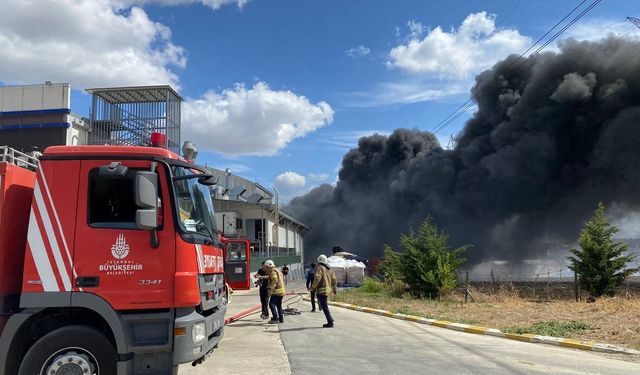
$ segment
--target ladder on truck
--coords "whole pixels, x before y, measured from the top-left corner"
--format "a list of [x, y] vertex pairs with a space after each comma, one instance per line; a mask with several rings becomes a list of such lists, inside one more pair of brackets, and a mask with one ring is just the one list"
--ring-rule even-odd
[[0, 146], [0, 162], [6, 162], [24, 168], [31, 170], [37, 170], [39, 162], [38, 159], [41, 154], [40, 152], [36, 151], [27, 154], [16, 150], [8, 146]]

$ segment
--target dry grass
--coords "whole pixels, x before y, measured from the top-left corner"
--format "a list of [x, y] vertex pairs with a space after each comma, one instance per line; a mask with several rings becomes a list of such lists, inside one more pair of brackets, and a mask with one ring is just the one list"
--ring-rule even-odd
[[478, 283], [469, 288], [476, 302], [464, 303], [464, 289], [438, 301], [413, 298], [405, 294], [402, 298], [389, 297], [384, 293], [363, 293], [357, 290], [338, 292], [337, 301], [384, 309], [431, 318], [478, 325], [505, 330], [532, 331], [531, 326], [537, 323], [562, 322], [572, 322], [590, 328], [582, 330], [571, 331], [571, 338], [616, 344], [626, 347], [640, 350], [640, 283], [634, 283], [620, 289], [616, 298], [601, 298], [592, 303], [575, 301], [572, 283], [538, 283], [534, 285], [530, 283]]

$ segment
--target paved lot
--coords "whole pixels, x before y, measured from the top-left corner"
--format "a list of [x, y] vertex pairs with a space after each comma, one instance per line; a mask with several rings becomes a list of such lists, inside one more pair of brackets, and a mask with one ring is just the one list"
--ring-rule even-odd
[[[206, 363], [193, 369], [189, 365], [181, 367], [180, 374], [317, 374], [403, 374], [408, 373], [455, 374], [640, 374], [640, 364], [618, 360], [618, 356], [605, 356], [588, 352], [464, 333], [333, 307], [332, 312], [336, 321], [336, 327], [332, 329], [320, 328], [325, 321], [323, 313], [310, 313], [310, 304], [304, 301], [291, 306], [299, 309], [302, 314], [287, 316], [284, 324], [277, 326], [267, 325], [255, 314], [228, 326], [220, 348]], [[257, 292], [239, 292], [234, 296], [232, 314], [257, 304]]]
[[[259, 317], [259, 311], [226, 326], [224, 337], [218, 348], [203, 364], [193, 367], [189, 364], [181, 365], [179, 371], [179, 375], [245, 375], [286, 375], [291, 374], [289, 363], [281, 338], [278, 332], [278, 326], [267, 324]], [[246, 310], [260, 303], [258, 290], [238, 291], [234, 293], [227, 315], [229, 317]]]

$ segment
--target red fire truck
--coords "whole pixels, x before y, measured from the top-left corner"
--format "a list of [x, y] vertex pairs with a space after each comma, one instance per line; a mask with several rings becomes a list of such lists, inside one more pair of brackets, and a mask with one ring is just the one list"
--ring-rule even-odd
[[[119, 146], [57, 146], [46, 149], [39, 162], [17, 157], [0, 163], [0, 375], [125, 374], [176, 374], [178, 364], [201, 363], [222, 339], [228, 298], [224, 275], [223, 245], [218, 237], [209, 186], [215, 183], [208, 171], [163, 148]], [[5, 148], [4, 156], [13, 151]]]

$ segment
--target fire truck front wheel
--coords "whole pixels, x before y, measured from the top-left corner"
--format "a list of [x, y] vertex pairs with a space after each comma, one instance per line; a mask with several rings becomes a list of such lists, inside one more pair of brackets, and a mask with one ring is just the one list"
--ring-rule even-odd
[[49, 333], [37, 341], [28, 351], [21, 364], [18, 375], [61, 375], [65, 374], [74, 375], [86, 375], [90, 374], [101, 375], [107, 375], [116, 374], [116, 367], [117, 355], [112, 345], [100, 332], [88, 327], [75, 325], [60, 328]]

